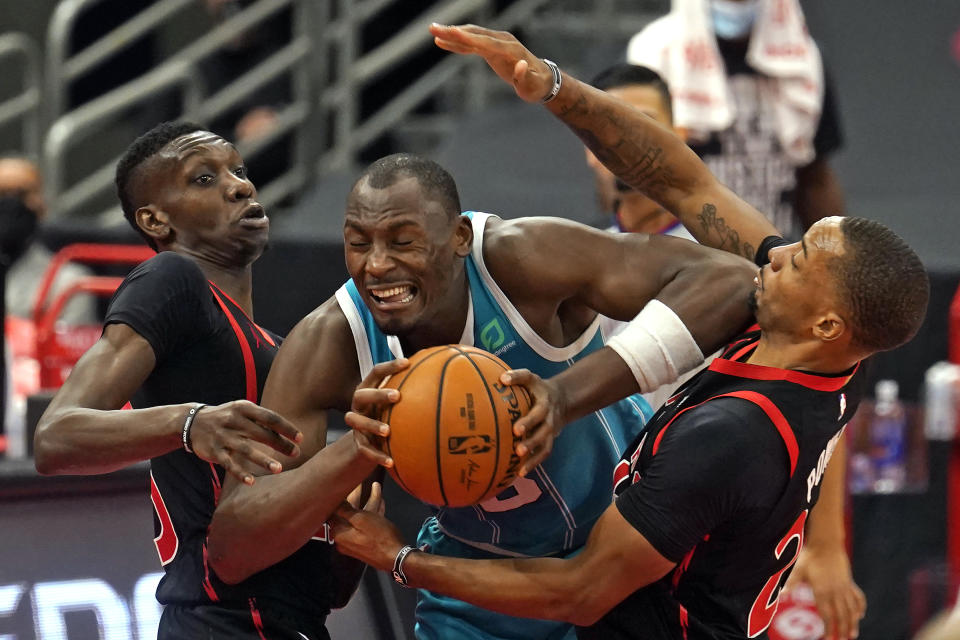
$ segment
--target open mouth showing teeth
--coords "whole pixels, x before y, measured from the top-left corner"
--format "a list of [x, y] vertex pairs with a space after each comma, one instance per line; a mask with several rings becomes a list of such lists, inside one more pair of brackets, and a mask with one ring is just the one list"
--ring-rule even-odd
[[404, 285], [387, 289], [375, 290], [369, 290], [370, 295], [378, 304], [393, 304], [391, 303], [404, 304], [409, 303], [415, 297], [416, 291], [414, 288], [408, 285]]

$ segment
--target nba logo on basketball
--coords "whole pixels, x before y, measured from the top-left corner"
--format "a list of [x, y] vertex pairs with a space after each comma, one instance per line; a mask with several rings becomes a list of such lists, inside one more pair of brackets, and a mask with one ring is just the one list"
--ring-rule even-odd
[[468, 436], [453, 436], [448, 439], [448, 453], [457, 455], [483, 453], [491, 450], [492, 446], [490, 435], [470, 435]]

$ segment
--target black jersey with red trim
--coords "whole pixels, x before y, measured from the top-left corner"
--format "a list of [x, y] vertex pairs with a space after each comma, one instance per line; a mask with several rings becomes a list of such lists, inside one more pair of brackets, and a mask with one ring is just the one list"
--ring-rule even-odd
[[805, 519], [818, 497], [824, 470], [845, 425], [859, 405], [862, 384], [858, 366], [836, 377], [747, 364], [761, 333], [754, 330], [733, 341], [711, 365], [684, 385], [651, 419], [644, 434], [628, 447], [613, 476], [617, 510], [665, 557], [678, 565], [660, 580], [633, 593], [592, 627], [578, 629], [578, 637], [586, 639], [722, 640], [763, 637], [776, 609], [777, 597], [802, 545]]
[[[206, 539], [225, 473], [223, 469], [181, 449], [151, 459], [151, 497], [154, 507], [155, 544], [165, 571], [157, 591], [157, 599], [167, 607], [161, 620], [159, 637], [250, 638], [283, 638], [327, 638], [323, 622], [330, 608], [329, 543], [316, 539], [283, 561], [234, 586], [221, 582], [210, 568], [207, 559]], [[215, 405], [239, 399], [258, 401], [281, 338], [257, 326], [230, 297], [206, 280], [196, 263], [173, 252], [163, 252], [132, 270], [111, 300], [105, 323], [125, 323], [150, 343], [156, 357], [156, 366], [130, 403], [136, 408], [193, 402]]]

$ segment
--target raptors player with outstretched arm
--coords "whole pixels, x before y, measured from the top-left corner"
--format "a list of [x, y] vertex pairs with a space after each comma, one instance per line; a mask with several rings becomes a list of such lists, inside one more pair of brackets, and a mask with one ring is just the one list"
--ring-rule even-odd
[[[752, 301], [759, 329], [735, 339], [709, 368], [692, 379], [654, 416], [646, 433], [630, 446], [614, 473], [615, 498], [593, 528], [583, 552], [569, 559], [460, 560], [406, 548], [389, 522], [375, 514], [342, 507], [334, 530], [337, 548], [383, 570], [391, 570], [402, 583], [446, 594], [493, 610], [576, 622], [580, 638], [730, 639], [762, 636], [775, 613], [779, 592], [803, 544], [806, 519], [818, 499], [828, 460], [858, 402], [857, 375], [861, 359], [911, 339], [923, 320], [930, 288], [919, 258], [901, 239], [878, 223], [859, 218], [825, 218], [811, 227], [799, 243], [786, 244], [760, 214], [717, 182], [684, 143], [637, 110], [554, 70], [507, 34], [474, 27], [433, 27], [437, 43], [452, 51], [478, 54], [528, 102], [547, 98], [549, 107], [623, 180], [661, 202], [704, 242], [751, 256], [758, 264]], [[643, 364], [634, 357], [643, 335], [628, 333], [610, 348], [603, 348], [546, 382], [525, 371], [509, 374], [511, 382], [529, 384], [539, 402], [521, 422], [559, 424], [635, 390]], [[376, 434], [372, 421], [354, 424], [370, 437]], [[894, 276], [902, 286], [886, 286]]]

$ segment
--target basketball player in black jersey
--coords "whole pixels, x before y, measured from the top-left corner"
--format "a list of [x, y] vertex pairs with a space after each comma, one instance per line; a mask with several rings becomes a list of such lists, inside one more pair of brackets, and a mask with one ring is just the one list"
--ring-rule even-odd
[[[226, 472], [249, 484], [257, 467], [275, 473], [281, 470], [276, 456], [250, 445], [256, 441], [285, 455], [297, 455], [300, 432], [281, 416], [256, 405], [281, 338], [253, 322], [251, 268], [267, 243], [269, 223], [237, 149], [225, 139], [189, 123], [163, 123], [137, 139], [128, 149], [117, 167], [117, 186], [125, 217], [159, 254], [131, 271], [109, 304], [102, 338], [82, 357], [40, 421], [35, 440], [36, 468], [44, 474], [91, 474], [111, 471], [141, 460], [151, 459], [151, 497], [155, 510], [155, 544], [165, 571], [156, 595], [165, 608], [159, 629], [159, 638], [326, 638], [323, 621], [332, 605], [342, 605], [331, 589], [329, 543], [316, 540], [285, 561], [237, 585], [226, 585], [208, 568], [206, 534]], [[119, 411], [129, 399], [135, 410]]]
[[[566, 75], [556, 79], [549, 65], [535, 57], [509, 34], [472, 27], [432, 27], [438, 46], [455, 52], [478, 54], [529, 103], [555, 94], [546, 107], [568, 125], [619, 178], [655, 199], [680, 218], [697, 239], [755, 259], [759, 267], [752, 299], [759, 328], [732, 340], [719, 359], [681, 388], [655, 415], [644, 434], [628, 448], [612, 479], [616, 499], [594, 527], [583, 553], [571, 559], [460, 560], [407, 548], [386, 519], [344, 506], [333, 529], [340, 550], [390, 572], [403, 584], [435, 591], [504, 613], [574, 621], [582, 638], [723, 639], [763, 637], [776, 609], [779, 593], [803, 544], [809, 511], [818, 500], [827, 465], [859, 400], [860, 360], [910, 340], [922, 323], [929, 293], [928, 279], [919, 258], [901, 239], [880, 224], [861, 218], [826, 218], [813, 225], [800, 242], [787, 245], [761, 214], [723, 187], [682, 142], [639, 111]], [[526, 372], [511, 372], [511, 380], [533, 388], [539, 403], [520, 424], [525, 427], [557, 425], [638, 388], [632, 365], [606, 347], [546, 382]], [[855, 627], [827, 630], [828, 637], [856, 637]], [[353, 426], [375, 436], [378, 421]]]

